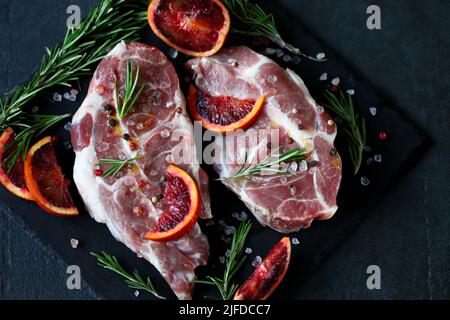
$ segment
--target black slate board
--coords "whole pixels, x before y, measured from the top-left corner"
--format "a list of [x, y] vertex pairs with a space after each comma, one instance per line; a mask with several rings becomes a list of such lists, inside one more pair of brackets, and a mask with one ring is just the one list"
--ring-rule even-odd
[[[272, 57], [283, 66], [295, 70], [303, 79], [317, 101], [322, 101], [322, 91], [335, 76], [340, 77], [342, 88], [355, 90], [354, 100], [357, 109], [367, 120], [368, 144], [373, 151], [365, 153], [364, 164], [359, 174], [354, 177], [344, 143], [338, 136], [337, 147], [343, 157], [344, 165], [343, 181], [338, 200], [340, 210], [330, 221], [315, 222], [310, 229], [291, 235], [300, 239], [300, 245], [293, 247], [293, 257], [287, 278], [272, 297], [278, 299], [295, 298], [296, 291], [350, 233], [368, 213], [376, 209], [376, 205], [388, 189], [418, 158], [427, 146], [428, 139], [413, 126], [408, 120], [393, 109], [370, 86], [359, 79], [334, 55], [323, 45], [319, 44], [302, 25], [274, 4], [263, 5], [274, 13], [285, 38], [312, 54], [325, 51], [329, 61], [323, 65], [302, 59], [298, 66]], [[134, 297], [121, 278], [98, 267], [88, 252], [104, 250], [118, 257], [126, 268], [139, 270], [143, 274], [150, 274], [161, 293], [170, 298], [174, 298], [167, 285], [155, 269], [142, 259], [138, 258], [123, 245], [115, 241], [105, 226], [95, 223], [85, 211], [79, 217], [64, 219], [45, 214], [35, 204], [19, 200], [1, 187], [0, 193], [2, 210], [22, 218], [31, 229], [62, 256], [68, 264], [75, 264], [81, 267], [83, 278], [100, 296], [111, 299], [128, 299]], [[247, 211], [237, 197], [213, 179], [217, 176], [207, 167], [211, 179], [211, 194], [215, 225], [211, 227], [202, 226], [211, 243], [211, 257], [208, 266], [199, 268], [198, 273], [200, 277], [207, 274], [221, 274], [222, 268], [218, 258], [225, 253], [227, 246], [220, 238], [223, 233], [218, 226], [218, 220], [224, 220], [230, 224], [237, 225], [238, 221], [230, 217], [233, 212]], [[254, 227], [248, 242], [253, 251], [240, 277], [245, 278], [251, 271], [251, 260], [257, 255], [263, 256], [281, 238], [280, 234], [260, 226], [254, 220]], [[83, 90], [76, 103], [62, 102], [56, 106], [43, 101], [36, 102], [43, 112], [75, 112], [86, 92], [89, 78], [83, 82]], [[71, 175], [74, 154], [61, 143], [57, 150], [66, 175]], [[195, 298], [215, 296], [214, 290], [199, 286], [195, 291]], [[146, 30], [145, 42], [155, 44], [167, 53], [169, 49]], [[62, 124], [52, 133], [61, 137], [64, 143], [70, 139]], [[367, 159], [375, 154], [382, 154], [382, 163], [365, 164]], [[69, 238], [80, 239], [79, 249], [70, 248]], [[360, 182], [361, 176], [367, 176], [371, 182], [368, 187], [363, 187]], [[388, 139], [383, 142], [377, 138], [380, 131], [388, 132]], [[183, 56], [173, 61], [181, 73]], [[328, 82], [321, 82], [319, 78], [323, 72], [328, 72]], [[369, 107], [377, 107], [378, 113], [373, 117], [369, 112]], [[254, 50], [265, 50], [259, 44], [253, 43]], [[149, 299], [151, 295], [141, 294], [139, 299]], [[250, 44], [251, 40], [247, 39], [241, 43]], [[55, 90], [63, 93], [65, 89]]]

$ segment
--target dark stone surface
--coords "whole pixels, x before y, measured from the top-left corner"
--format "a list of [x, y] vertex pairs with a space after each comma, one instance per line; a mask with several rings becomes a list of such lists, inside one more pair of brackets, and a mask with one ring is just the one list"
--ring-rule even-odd
[[[370, 31], [365, 27], [366, 9], [371, 2], [350, 0], [334, 1], [279, 0], [325, 43], [332, 47], [360, 74], [387, 96], [401, 110], [433, 138], [434, 146], [422, 160], [390, 193], [379, 207], [335, 253], [301, 290], [301, 298], [435, 298], [449, 298], [450, 253], [449, 172], [448, 158], [450, 154], [449, 133], [449, 97], [448, 93], [450, 63], [447, 59], [450, 52], [450, 38], [447, 33], [449, 25], [448, 15], [450, 4], [444, 1], [377, 1], [382, 11], [382, 30]], [[79, 4], [83, 12], [97, 1], [71, 1], [41, 0], [37, 6], [34, 1], [1, 1], [0, 6], [0, 51], [1, 63], [0, 92], [24, 80], [39, 62], [44, 47], [57, 43], [64, 34], [67, 5]], [[66, 265], [50, 248], [43, 246], [28, 228], [2, 213], [0, 223], [2, 249], [0, 259], [0, 298], [34, 298], [95, 298], [96, 294], [85, 285], [79, 292], [66, 290]], [[373, 264], [379, 265], [382, 273], [382, 290], [369, 291], [366, 286], [366, 267]]]

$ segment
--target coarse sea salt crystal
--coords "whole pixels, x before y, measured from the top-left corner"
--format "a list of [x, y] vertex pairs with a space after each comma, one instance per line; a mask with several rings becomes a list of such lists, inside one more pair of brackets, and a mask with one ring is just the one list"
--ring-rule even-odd
[[292, 244], [297, 245], [300, 243], [298, 239], [299, 238], [293, 237], [292, 240]]
[[69, 92], [71, 95], [75, 95], [75, 96], [79, 94], [79, 91], [76, 89], [72, 88]]
[[321, 52], [317, 54], [316, 57], [317, 59], [321, 60], [325, 58], [326, 57], [325, 53]]
[[377, 112], [377, 108], [375, 107], [371, 107], [369, 110], [372, 116], [376, 116]]
[[276, 49], [268, 47], [268, 48], [265, 49], [265, 53], [268, 55], [272, 55], [276, 53], [277, 51]]
[[247, 254], [250, 254], [254, 251], [249, 247], [248, 246], [245, 250], [246, 255]]
[[77, 98], [76, 95], [69, 95], [69, 96], [68, 100], [72, 102], [76, 101]]
[[260, 256], [256, 256], [253, 260], [252, 262], [252, 266], [255, 267], [256, 267], [262, 262], [262, 258]]
[[169, 50], [169, 55], [172, 59], [176, 59], [178, 57], [179, 53], [178, 51], [172, 48], [172, 49]]
[[383, 162], [382, 161], [382, 155], [379, 154], [374, 156], [374, 161], [378, 162], [379, 163]]
[[340, 83], [340, 79], [341, 78], [337, 77], [333, 79], [332, 79], [331, 83], [333, 84], [331, 85], [338, 86]]
[[206, 224], [207, 227], [214, 226], [215, 224], [216, 223], [212, 220], [209, 220]]
[[39, 107], [37, 106], [33, 106], [31, 110], [32, 113], [37, 113], [39, 111]]
[[69, 92], [65, 92], [63, 95], [63, 98], [67, 100], [69, 99], [70, 95], [70, 93]]
[[239, 215], [239, 220], [241, 221], [245, 221], [248, 217], [247, 213], [244, 211], [242, 211]]
[[371, 150], [373, 149], [369, 146], [364, 146], [364, 151], [369, 152], [373, 151]]
[[367, 164], [369, 165], [373, 162], [373, 158], [371, 157], [370, 156], [367, 160]]
[[224, 256], [220, 256], [219, 259], [220, 263], [223, 264], [225, 263], [225, 257]]
[[293, 197], [296, 193], [296, 187], [295, 186], [291, 186], [290, 188], [290, 192]]
[[231, 253], [231, 250], [229, 249], [227, 249], [224, 255], [226, 257], [230, 257]]
[[292, 59], [293, 58], [289, 55], [285, 55], [284, 57], [283, 55], [283, 61], [286, 62], [290, 62]]
[[53, 101], [57, 102], [61, 102], [62, 101], [62, 97], [61, 94], [60, 94], [57, 92], [56, 91], [53, 95]]
[[320, 77], [320, 79], [319, 77], [320, 81], [326, 81], [328, 78], [328, 74], [327, 73], [323, 73]]
[[237, 219], [239, 219], [239, 213], [237, 212], [233, 212], [232, 214], [232, 218]]
[[278, 50], [277, 48], [276, 53], [277, 58], [281, 58], [284, 54], [283, 50], [279, 49]]
[[78, 247], [79, 241], [78, 239], [73, 238], [71, 239], [70, 240], [70, 244], [73, 249], [76, 249]]
[[301, 62], [301, 58], [299, 56], [295, 55], [293, 58], [293, 62], [296, 66], [297, 65]]
[[362, 176], [361, 179], [361, 184], [364, 186], [368, 186], [370, 184], [370, 180], [365, 176]]
[[164, 129], [160, 134], [162, 138], [168, 138], [170, 135], [170, 131], [168, 129]]
[[352, 96], [355, 94], [355, 90], [354, 89], [350, 89], [346, 91], [348, 92], [347, 93]]
[[230, 237], [223, 235], [221, 238], [221, 240], [225, 242], [226, 243], [230, 243], [231, 241], [231, 237]]
[[299, 163], [299, 167], [300, 171], [307, 171], [308, 167], [308, 165], [306, 161], [304, 160], [303, 160]]
[[140, 293], [138, 290], [135, 290], [134, 295], [136, 297], [138, 297]]
[[71, 130], [72, 124], [70, 121], [68, 122], [64, 125], [64, 130], [69, 131]]

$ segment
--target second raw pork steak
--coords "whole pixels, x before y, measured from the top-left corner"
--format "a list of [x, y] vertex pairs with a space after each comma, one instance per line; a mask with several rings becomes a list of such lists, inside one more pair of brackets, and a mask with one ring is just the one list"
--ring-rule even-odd
[[244, 133], [217, 137], [215, 158], [221, 160], [215, 164], [215, 169], [222, 178], [233, 176], [246, 158], [252, 163], [257, 163], [258, 154], [267, 154], [266, 150], [274, 142], [271, 134], [267, 136], [259, 134], [257, 144], [240, 148], [223, 148], [231, 141], [253, 134], [257, 130], [277, 132], [276, 144], [287, 150], [300, 147], [312, 151], [305, 164], [288, 164], [291, 173], [287, 175], [260, 175], [247, 179], [228, 179], [222, 180], [226, 186], [236, 193], [261, 223], [281, 232], [287, 233], [309, 227], [313, 220], [329, 219], [337, 211], [336, 198], [341, 179], [341, 159], [333, 145], [337, 128], [327, 112], [314, 101], [300, 77], [290, 70], [285, 70], [266, 57], [257, 53], [246, 47], [232, 47], [221, 51], [217, 55], [206, 58], [196, 58], [187, 62], [186, 67], [193, 75], [196, 88], [212, 96], [221, 96], [255, 100], [261, 95], [265, 95], [266, 101], [262, 113], [251, 127]]

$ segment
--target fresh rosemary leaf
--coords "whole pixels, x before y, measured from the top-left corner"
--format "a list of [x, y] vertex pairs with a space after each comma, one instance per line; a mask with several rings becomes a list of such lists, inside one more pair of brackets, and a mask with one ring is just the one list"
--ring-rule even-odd
[[296, 47], [284, 41], [277, 28], [273, 14], [267, 13], [257, 4], [252, 3], [248, 0], [221, 0], [226, 6], [235, 18], [235, 22], [233, 25], [232, 32], [245, 36], [252, 37], [266, 37], [279, 46], [287, 50], [296, 55], [299, 55], [311, 60], [318, 62], [326, 62], [326, 59], [319, 59], [306, 54]]
[[127, 64], [126, 78], [125, 81], [124, 96], [121, 104], [119, 95], [120, 87], [119, 80], [118, 82], [116, 78], [115, 87], [115, 101], [118, 115], [119, 119], [123, 119], [126, 115], [131, 109], [137, 100], [144, 89], [144, 85], [141, 85], [137, 92], [136, 91], [138, 83], [140, 70], [140, 66], [138, 64], [135, 74], [132, 61], [128, 59]]
[[116, 257], [113, 256], [103, 251], [99, 254], [93, 252], [89, 253], [97, 259], [97, 264], [102, 267], [106, 269], [114, 272], [122, 276], [125, 280], [128, 286], [133, 289], [139, 290], [146, 291], [152, 294], [156, 297], [160, 299], [164, 299], [166, 298], [158, 294], [149, 276], [145, 281], [141, 276], [135, 269], [132, 274], [128, 272], [121, 266]]
[[[62, 43], [52, 48], [46, 48], [46, 52], [37, 71], [28, 83], [18, 86], [7, 91], [0, 99], [0, 132], [13, 125], [19, 129], [31, 126], [31, 122], [27, 121], [25, 106], [38, 95], [46, 93], [52, 87], [60, 85], [67, 86], [77, 82], [81, 77], [90, 75], [94, 67], [108, 52], [114, 46], [121, 41], [129, 42], [140, 38], [140, 32], [147, 23], [146, 12], [149, 0], [100, 0], [99, 4], [89, 12], [86, 18], [82, 20], [78, 28], [69, 28]], [[28, 141], [18, 141], [24, 137], [34, 138], [27, 134], [16, 138], [17, 144], [29, 147]], [[18, 157], [11, 157], [9, 165], [11, 168]], [[28, 149], [23, 149], [19, 152], [24, 153]]]
[[125, 160], [109, 159], [102, 159], [96, 164], [97, 166], [104, 165], [109, 165], [109, 166], [102, 174], [102, 176], [107, 177], [113, 177], [117, 175], [125, 166], [137, 160], [141, 159], [144, 155], [142, 154], [133, 158]]
[[230, 251], [230, 255], [226, 258], [224, 274], [222, 278], [209, 276], [204, 280], [196, 280], [195, 282], [199, 284], [211, 285], [216, 286], [223, 300], [231, 300], [238, 288], [238, 285], [233, 281], [237, 271], [241, 268], [247, 258], [244, 254], [244, 246], [252, 225], [250, 221], [243, 221], [239, 226], [233, 236]]
[[[289, 172], [285, 170], [274, 167], [283, 162], [301, 161], [306, 159], [311, 152], [305, 149], [301, 148], [295, 148], [288, 151], [280, 155], [276, 155], [281, 147], [278, 147], [269, 154], [259, 163], [255, 165], [248, 164], [248, 159], [246, 153], [244, 164], [240, 168], [233, 176], [220, 178], [219, 180], [236, 179], [243, 178], [251, 180], [248, 176], [264, 173], [284, 174], [288, 174]], [[272, 160], [273, 156], [276, 159]]]
[[27, 152], [31, 145], [31, 142], [51, 127], [62, 120], [71, 116], [70, 114], [65, 114], [63, 115], [25, 115], [16, 123], [12, 124], [12, 125], [21, 129], [19, 133], [16, 136], [15, 140], [5, 148], [7, 150], [11, 148], [14, 150], [3, 160], [5, 165], [7, 163], [7, 173], [9, 173], [20, 156], [25, 159]]
[[329, 90], [325, 90], [325, 97], [328, 103], [327, 107], [332, 111], [340, 118], [341, 118], [345, 126], [341, 130], [346, 138], [348, 145], [349, 155], [353, 165], [355, 175], [357, 174], [360, 168], [365, 144], [366, 144], [366, 126], [364, 118], [355, 113], [352, 97], [341, 90], [338, 95]]

